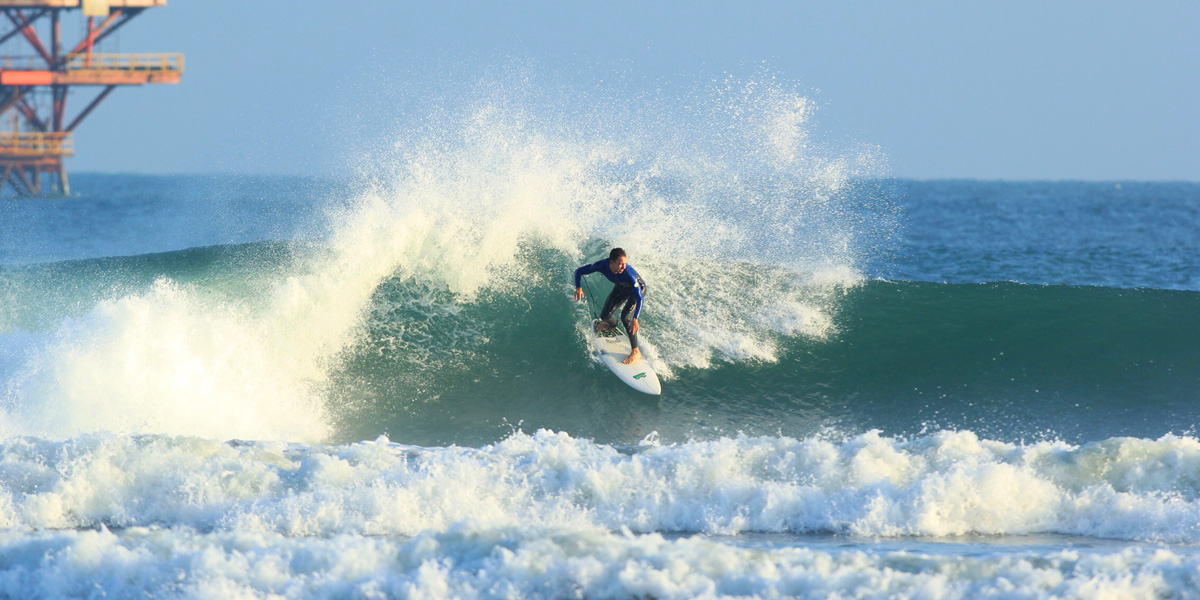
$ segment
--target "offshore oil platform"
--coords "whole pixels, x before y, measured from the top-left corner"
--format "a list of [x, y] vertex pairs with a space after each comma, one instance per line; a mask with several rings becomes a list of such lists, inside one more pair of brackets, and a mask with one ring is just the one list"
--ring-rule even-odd
[[[166, 5], [166, 0], [0, 0], [0, 108], [0, 194], [10, 191], [18, 195], [69, 194], [70, 190], [63, 159], [74, 154], [72, 133], [117, 87], [153, 83], [179, 83], [185, 64], [181, 53], [102, 53], [94, 51], [99, 44], [147, 9]], [[96, 93], [68, 119], [67, 99], [73, 85], [97, 89]], [[83, 36], [78, 42], [64, 44], [63, 18], [75, 12]], [[16, 53], [6, 48], [16, 45]]]

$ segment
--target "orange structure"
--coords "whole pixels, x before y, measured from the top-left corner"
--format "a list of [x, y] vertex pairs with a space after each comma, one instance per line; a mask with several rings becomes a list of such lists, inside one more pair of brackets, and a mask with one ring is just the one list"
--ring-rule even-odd
[[[0, 119], [12, 114], [12, 128], [0, 134], [0, 193], [10, 188], [20, 195], [43, 194], [43, 178], [48, 176], [56, 193], [69, 194], [69, 185], [63, 159], [73, 154], [72, 132], [116, 87], [152, 83], [179, 83], [184, 66], [182, 54], [104, 54], [94, 52], [95, 46], [148, 8], [166, 5], [166, 0], [0, 0], [0, 44], [16, 38], [28, 52], [19, 56], [0, 56]], [[86, 21], [85, 36], [74, 45], [65, 46], [62, 34], [62, 16], [69, 11], [81, 11]], [[67, 119], [67, 99], [72, 86], [90, 86], [101, 88], [72, 118]], [[38, 25], [48, 26], [48, 38], [39, 34]], [[43, 107], [34, 99], [40, 97], [48, 100]]]

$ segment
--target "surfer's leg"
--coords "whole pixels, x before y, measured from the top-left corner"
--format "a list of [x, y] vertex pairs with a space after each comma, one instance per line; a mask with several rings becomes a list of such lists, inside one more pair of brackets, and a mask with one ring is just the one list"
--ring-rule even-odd
[[630, 340], [631, 350], [636, 350], [638, 347], [637, 335], [632, 331], [632, 321], [631, 317], [633, 309], [636, 304], [636, 297], [630, 295], [621, 314], [621, 320]]
[[641, 358], [640, 350], [638, 346], [637, 335], [633, 332], [632, 325], [632, 310], [636, 303], [636, 297], [631, 295], [628, 300], [622, 312], [622, 321], [630, 342], [631, 347], [630, 354], [621, 362], [625, 364], [633, 364]]
[[624, 296], [620, 287], [614, 287], [608, 296], [605, 302], [600, 315], [601, 324], [599, 328], [600, 330], [615, 328], [618, 324], [613, 312]]

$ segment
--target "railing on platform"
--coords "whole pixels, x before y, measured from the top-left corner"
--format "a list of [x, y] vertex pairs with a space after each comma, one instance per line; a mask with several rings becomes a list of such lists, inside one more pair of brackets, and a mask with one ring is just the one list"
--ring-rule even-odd
[[[80, 0], [0, 0], [0, 8], [6, 8], [10, 7], [17, 8], [54, 8], [77, 9], [83, 7], [82, 5], [87, 3]], [[111, 8], [145, 8], [166, 5], [166, 0], [109, 0], [106, 4]]]
[[[64, 66], [67, 71], [94, 70], [149, 71], [167, 71], [182, 72], [184, 68], [184, 55], [180, 53], [137, 53], [131, 54], [93, 53], [90, 57], [85, 53], [79, 53], [68, 56]], [[0, 56], [0, 70], [46, 70], [43, 58], [34, 56]]]
[[41, 156], [61, 156], [73, 154], [73, 139], [70, 132], [0, 132], [0, 157], [26, 156], [30, 157]]
[[41, 58], [32, 56], [0, 56], [0, 70], [36, 70], [45, 69], [45, 64]]
[[153, 71], [171, 71], [182, 72], [184, 67], [184, 55], [180, 53], [127, 53], [123, 54], [95, 53], [89, 55], [85, 53], [78, 53], [68, 56], [65, 66], [67, 71], [92, 70]]

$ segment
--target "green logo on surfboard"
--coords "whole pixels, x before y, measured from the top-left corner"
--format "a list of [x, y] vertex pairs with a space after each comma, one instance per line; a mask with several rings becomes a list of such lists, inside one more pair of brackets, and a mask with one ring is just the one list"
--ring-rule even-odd
[[646, 376], [646, 372], [642, 372], [635, 375], [632, 377], [636, 380], [642, 378]]

